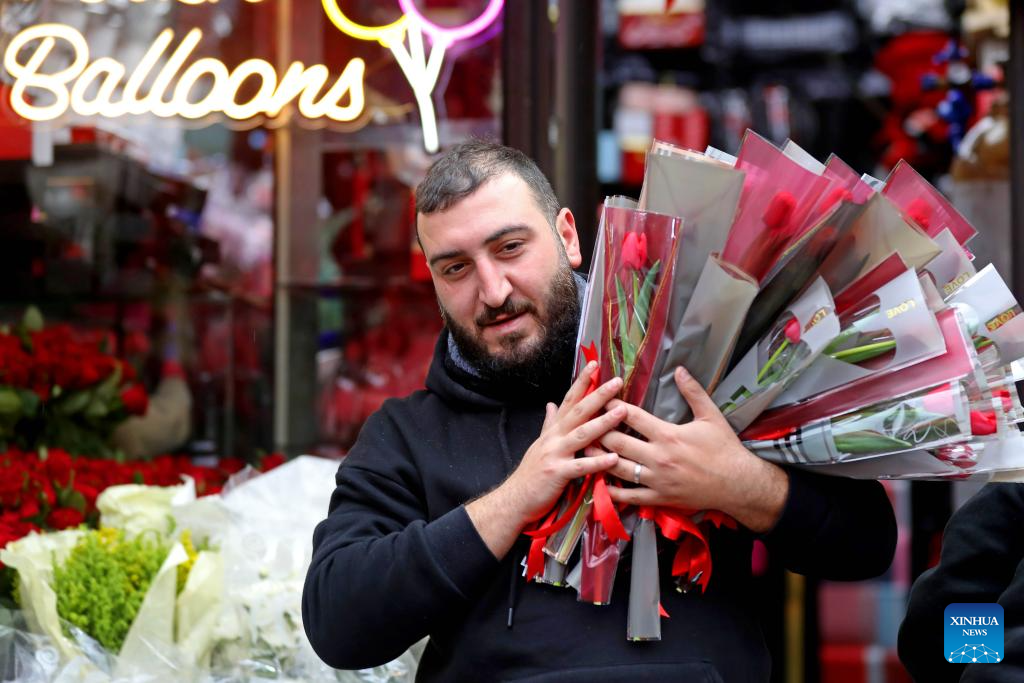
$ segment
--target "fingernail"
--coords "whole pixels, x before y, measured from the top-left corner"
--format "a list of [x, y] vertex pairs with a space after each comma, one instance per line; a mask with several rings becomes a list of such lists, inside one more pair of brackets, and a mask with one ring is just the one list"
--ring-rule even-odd
[[618, 457], [619, 456], [615, 453], [610, 453], [605, 456], [605, 460], [608, 462], [613, 463], [617, 461]]
[[685, 379], [685, 378], [689, 377], [689, 374], [683, 366], [678, 366], [676, 371], [680, 377]]
[[589, 361], [587, 365], [587, 370], [592, 371], [597, 368], [598, 364], [596, 361]]

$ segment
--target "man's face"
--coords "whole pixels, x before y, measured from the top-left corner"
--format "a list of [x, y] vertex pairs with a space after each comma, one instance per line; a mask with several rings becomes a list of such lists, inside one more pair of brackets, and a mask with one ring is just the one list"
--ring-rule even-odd
[[565, 209], [559, 214], [554, 233], [523, 179], [510, 172], [487, 181], [474, 193], [443, 212], [418, 215], [419, 234], [445, 321], [461, 350], [470, 361], [499, 371], [530, 363], [550, 347], [553, 335], [563, 336], [569, 326], [573, 334], [577, 320], [566, 321], [566, 316], [578, 316], [575, 286], [571, 269], [582, 262], [572, 213]]

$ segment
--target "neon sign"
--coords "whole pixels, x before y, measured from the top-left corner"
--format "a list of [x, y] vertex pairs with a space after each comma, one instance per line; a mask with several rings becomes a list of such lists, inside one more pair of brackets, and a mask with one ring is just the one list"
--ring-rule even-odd
[[[170, 28], [160, 33], [130, 74], [124, 64], [108, 56], [90, 60], [89, 46], [81, 33], [69, 25], [52, 23], [30, 26], [13, 37], [4, 54], [3, 65], [15, 79], [9, 96], [12, 109], [25, 119], [42, 122], [56, 120], [70, 111], [83, 116], [115, 117], [147, 114], [198, 119], [217, 113], [239, 121], [263, 115], [274, 119], [292, 103], [305, 118], [349, 122], [359, 117], [365, 106], [364, 80], [365, 62], [358, 58], [351, 59], [334, 82], [326, 65], [293, 62], [281, 76], [267, 60], [249, 59], [230, 69], [218, 59], [202, 58], [189, 62], [204, 33], [196, 27], [186, 33], [172, 50], [175, 34]], [[432, 99], [446, 51], [453, 43], [475, 36], [493, 22], [501, 12], [504, 0], [490, 0], [479, 17], [460, 27], [442, 27], [425, 19], [412, 0], [399, 0], [404, 14], [392, 24], [370, 27], [354, 23], [341, 11], [337, 0], [321, 0], [327, 16], [338, 29], [354, 39], [378, 42], [393, 53], [413, 92], [418, 107], [426, 150], [433, 152], [439, 148], [436, 116]], [[258, 82], [256, 93], [244, 101], [238, 101], [244, 84]], [[49, 93], [45, 98], [31, 98], [29, 91]], [[155, 76], [145, 95], [142, 86]], [[430, 39], [429, 54], [424, 43], [424, 34]], [[55, 67], [45, 71], [49, 59]], [[61, 57], [70, 53], [69, 63]]]
[[[390, 49], [412, 89], [419, 109], [425, 148], [432, 153], [439, 148], [436, 114], [432, 98], [446, 50], [456, 41], [470, 38], [481, 32], [498, 17], [503, 5], [503, 0], [490, 0], [480, 16], [467, 24], [454, 28], [443, 28], [425, 19], [412, 0], [398, 0], [404, 14], [396, 21], [386, 25], [370, 27], [353, 22], [341, 11], [337, 0], [321, 0], [327, 16], [340, 31], [359, 40], [379, 42], [382, 46]], [[429, 55], [425, 52], [423, 38], [425, 32], [432, 39]]]

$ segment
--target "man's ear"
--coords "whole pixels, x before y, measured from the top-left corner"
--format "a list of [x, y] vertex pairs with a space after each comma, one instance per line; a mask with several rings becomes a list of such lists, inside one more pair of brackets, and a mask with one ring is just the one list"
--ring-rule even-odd
[[582, 262], [579, 239], [575, 223], [575, 219], [571, 211], [566, 208], [562, 208], [556, 219], [556, 231], [565, 249], [570, 265], [574, 268], [578, 268]]

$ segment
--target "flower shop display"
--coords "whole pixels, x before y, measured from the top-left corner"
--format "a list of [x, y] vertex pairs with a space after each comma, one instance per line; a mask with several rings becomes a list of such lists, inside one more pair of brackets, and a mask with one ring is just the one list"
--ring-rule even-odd
[[0, 559], [18, 572], [17, 596], [23, 618], [17, 627], [0, 622], [0, 646], [19, 667], [19, 681], [80, 680], [111, 681], [152, 680], [227, 681], [261, 679], [288, 681], [412, 681], [417, 660], [412, 651], [385, 666], [359, 672], [335, 672], [320, 661], [306, 639], [301, 622], [301, 591], [312, 548], [312, 530], [327, 507], [330, 489], [321, 485], [333, 477], [337, 462], [303, 456], [265, 474], [245, 473], [233, 477], [220, 493], [197, 498], [191, 478], [176, 486], [121, 485], [108, 488], [98, 496], [99, 530], [81, 528], [31, 534], [0, 549]]

